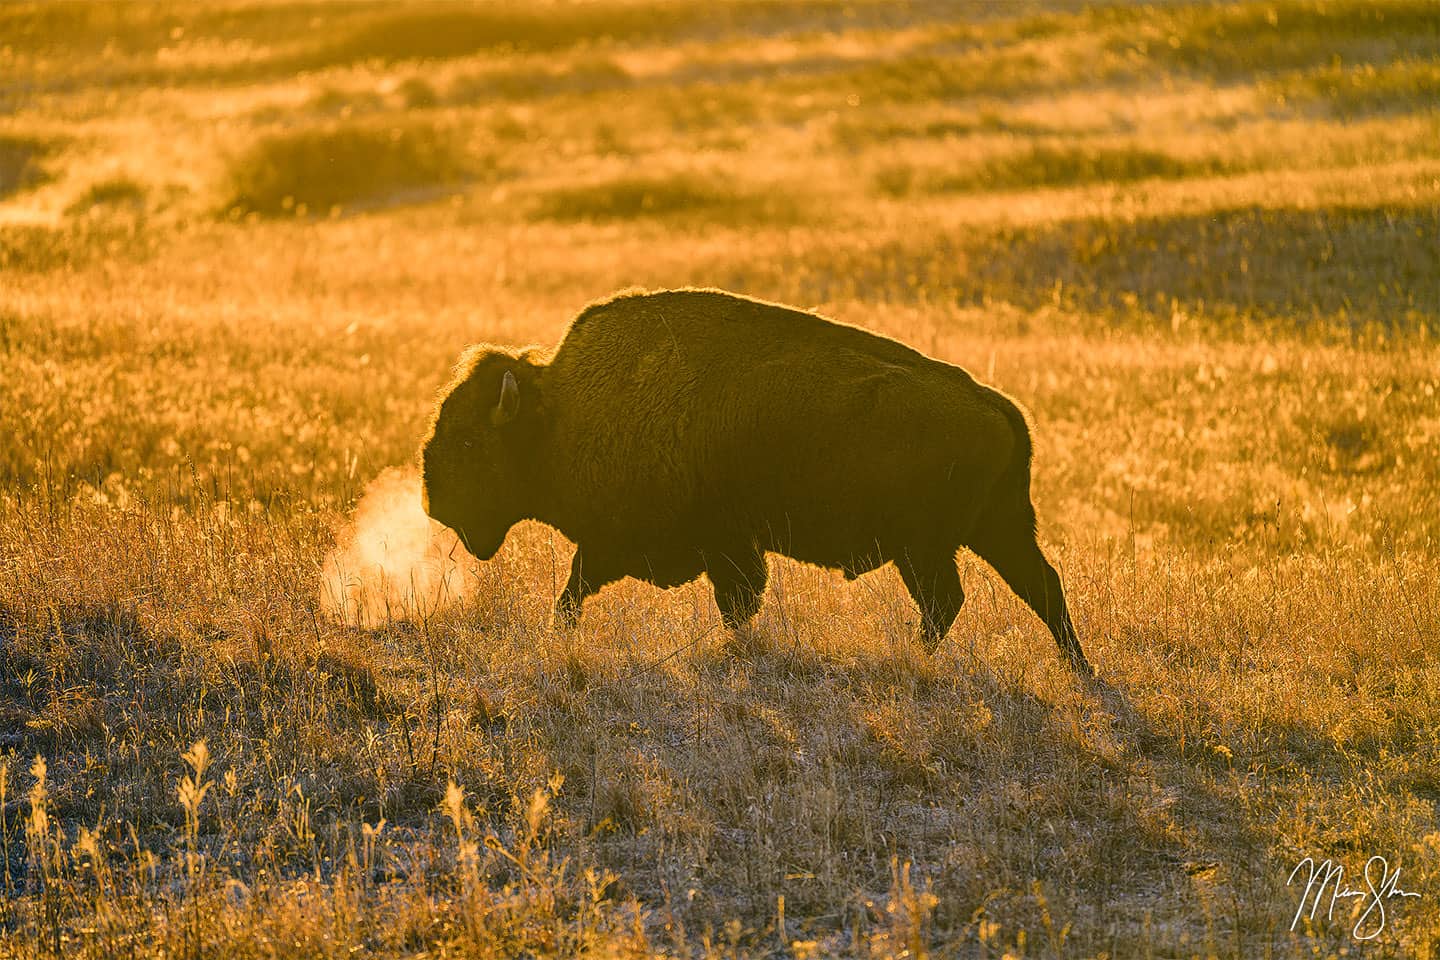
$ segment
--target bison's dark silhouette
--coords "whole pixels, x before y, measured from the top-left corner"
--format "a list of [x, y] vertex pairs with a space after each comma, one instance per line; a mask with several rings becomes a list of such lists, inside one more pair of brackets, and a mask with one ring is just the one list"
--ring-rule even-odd
[[955, 366], [931, 359], [893, 340], [805, 312], [713, 290], [626, 292], [584, 309], [553, 352], [478, 346], [466, 353], [436, 413], [422, 452], [425, 510], [456, 532], [469, 551], [484, 561], [496, 553], [511, 526], [524, 518], [549, 523], [577, 544], [568, 581], [555, 609], [560, 623], [574, 622], [587, 595], [628, 575], [668, 588], [707, 573], [725, 623], [736, 628], [757, 613], [767, 578], [765, 551], [836, 569], [852, 578], [893, 560], [922, 615], [924, 641], [932, 650], [952, 624], [964, 600], [954, 555], [963, 544], [985, 559], [1045, 622], [1072, 668], [1091, 673], [1069, 616], [1058, 577], [1039, 549], [1030, 495], [1031, 442], [1025, 418], [1013, 402]]

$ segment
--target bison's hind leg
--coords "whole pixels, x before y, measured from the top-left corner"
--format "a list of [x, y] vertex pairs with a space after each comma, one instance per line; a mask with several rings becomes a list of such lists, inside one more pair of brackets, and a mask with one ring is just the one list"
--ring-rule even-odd
[[731, 630], [739, 630], [759, 612], [768, 577], [764, 554], [756, 547], [724, 551], [707, 557], [706, 572], [712, 583], [716, 601], [726, 627]]
[[956, 547], [946, 551], [934, 551], [923, 554], [907, 552], [896, 560], [903, 582], [920, 611], [922, 622], [922, 640], [927, 652], [933, 653], [952, 625], [964, 603], [965, 596], [955, 561]]

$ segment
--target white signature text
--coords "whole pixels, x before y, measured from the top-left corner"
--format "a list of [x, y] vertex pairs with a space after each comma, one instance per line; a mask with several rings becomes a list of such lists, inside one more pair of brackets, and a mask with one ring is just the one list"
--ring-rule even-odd
[[1385, 856], [1374, 855], [1366, 863], [1363, 873], [1364, 889], [1350, 888], [1345, 881], [1345, 869], [1328, 858], [1317, 864], [1312, 857], [1305, 857], [1296, 866], [1287, 880], [1287, 886], [1297, 884], [1297, 878], [1303, 878], [1305, 884], [1290, 929], [1295, 930], [1309, 905], [1308, 917], [1313, 921], [1319, 912], [1329, 887], [1328, 903], [1323, 914], [1328, 922], [1332, 920], [1336, 902], [1343, 898], [1358, 899], [1364, 907], [1350, 933], [1357, 940], [1372, 940], [1383, 931], [1386, 923], [1385, 903], [1395, 898], [1419, 898], [1421, 893], [1406, 891], [1400, 887], [1400, 867], [1391, 872]]

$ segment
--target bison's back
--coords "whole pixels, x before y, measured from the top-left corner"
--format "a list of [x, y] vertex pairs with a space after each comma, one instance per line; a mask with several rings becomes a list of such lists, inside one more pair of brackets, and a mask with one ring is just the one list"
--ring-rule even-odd
[[906, 544], [964, 522], [1015, 454], [1016, 444], [1005, 398], [974, 382], [962, 369], [926, 357], [898, 342], [800, 311], [715, 291], [688, 290], [618, 297], [587, 309], [572, 324], [545, 374], [557, 449], [569, 452], [565, 468], [588, 499], [573, 505], [584, 521], [634, 540], [673, 545], [676, 537], [709, 540], [764, 534], [771, 547], [812, 562], [841, 564], [858, 551]]

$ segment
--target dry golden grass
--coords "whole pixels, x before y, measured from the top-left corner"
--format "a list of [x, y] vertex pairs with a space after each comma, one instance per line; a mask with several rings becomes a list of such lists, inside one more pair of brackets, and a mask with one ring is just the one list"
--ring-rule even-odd
[[[1429, 957], [1440, 948], [1440, 250], [1440, 10], [1421, 0], [1278, 0], [1224, 4], [765, 3], [406, 6], [268, 0], [263, 3], [17, 4], [0, 11], [0, 956], [782, 956]], [[543, 526], [518, 527], [494, 562], [448, 567], [418, 614], [347, 627], [324, 597], [331, 557], [366, 488], [389, 467], [409, 465], [433, 395], [466, 342], [551, 343], [581, 304], [619, 287], [693, 282], [791, 302], [900, 337], [1017, 395], [1035, 417], [1041, 538], [1056, 560], [1103, 687], [1082, 687], [1059, 665], [1042, 627], [974, 557], [960, 556], [970, 601], [935, 659], [918, 650], [914, 610], [890, 569], [854, 581], [779, 559], [755, 629], [726, 637], [704, 582], [665, 592], [627, 580], [593, 600], [574, 634], [548, 626], [570, 546]], [[1420, 897], [1389, 901], [1380, 936], [1359, 944], [1347, 906], [1292, 932], [1298, 859], [1331, 857], [1354, 873], [1378, 853]]]

